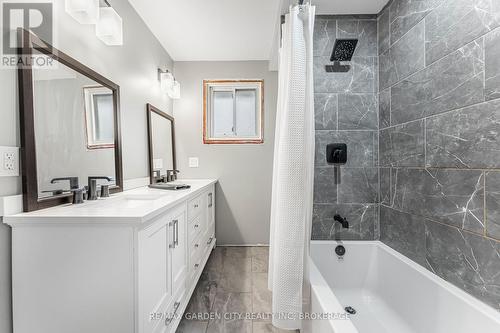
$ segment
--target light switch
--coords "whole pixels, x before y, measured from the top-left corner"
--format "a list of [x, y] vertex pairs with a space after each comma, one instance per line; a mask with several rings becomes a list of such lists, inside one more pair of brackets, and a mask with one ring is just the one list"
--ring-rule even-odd
[[199, 166], [199, 161], [198, 157], [189, 157], [189, 167], [192, 168], [198, 168]]
[[0, 169], [0, 176], [19, 176], [19, 147], [10, 147], [2, 146], [0, 149], [0, 158], [2, 159], [2, 163]]

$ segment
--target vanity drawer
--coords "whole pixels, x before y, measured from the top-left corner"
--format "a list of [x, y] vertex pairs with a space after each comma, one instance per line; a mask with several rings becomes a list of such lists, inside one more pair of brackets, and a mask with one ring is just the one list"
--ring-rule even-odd
[[202, 259], [203, 256], [201, 254], [205, 252], [199, 251], [198, 251], [194, 257], [192, 261], [190, 261], [190, 280], [193, 281], [194, 281], [197, 275], [203, 268], [201, 265]]
[[191, 265], [191, 263], [196, 263], [199, 259], [199, 257], [201, 257], [203, 251], [205, 251], [205, 245], [204, 247], [205, 239], [205, 233], [199, 233], [189, 244], [189, 265]]
[[200, 233], [204, 231], [205, 224], [203, 222], [202, 216], [200, 215], [196, 217], [193, 220], [188, 223], [189, 241], [190, 242], [196, 238]]
[[191, 246], [190, 251], [190, 257], [193, 258], [200, 255], [201, 250], [204, 248], [204, 236], [203, 238], [200, 234], [190, 245]]
[[204, 195], [199, 195], [199, 196], [193, 199], [188, 201], [188, 219], [190, 220], [197, 216], [199, 216], [203, 210], [203, 203]]

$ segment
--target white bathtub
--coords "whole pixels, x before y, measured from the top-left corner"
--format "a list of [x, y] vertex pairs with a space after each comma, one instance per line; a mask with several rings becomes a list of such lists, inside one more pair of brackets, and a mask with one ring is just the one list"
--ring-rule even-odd
[[[312, 332], [319, 333], [443, 333], [500, 333], [500, 313], [437, 276], [380, 242], [332, 241], [313, 241], [311, 245], [311, 261], [312, 313], [345, 313], [345, 306], [352, 306], [358, 312], [346, 319], [311, 320]], [[335, 253], [335, 247], [340, 244], [347, 249], [342, 261]]]

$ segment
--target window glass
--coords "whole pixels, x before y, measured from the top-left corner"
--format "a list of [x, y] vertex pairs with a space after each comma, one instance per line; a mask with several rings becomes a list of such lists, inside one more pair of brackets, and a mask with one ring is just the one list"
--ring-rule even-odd
[[234, 116], [233, 107], [234, 103], [233, 98], [233, 91], [213, 91], [213, 125], [213, 135], [217, 137], [224, 136], [233, 136], [233, 130]]
[[256, 89], [241, 89], [236, 91], [236, 104], [236, 134], [241, 137], [254, 137], [257, 135], [256, 120]]

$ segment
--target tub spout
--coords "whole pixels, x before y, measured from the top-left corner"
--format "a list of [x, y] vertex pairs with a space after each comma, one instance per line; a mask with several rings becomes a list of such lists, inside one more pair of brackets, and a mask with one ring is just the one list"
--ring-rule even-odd
[[346, 218], [344, 218], [338, 214], [337, 213], [334, 217], [334, 220], [338, 222], [342, 225], [342, 227], [346, 229], [349, 228], [349, 224]]

